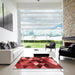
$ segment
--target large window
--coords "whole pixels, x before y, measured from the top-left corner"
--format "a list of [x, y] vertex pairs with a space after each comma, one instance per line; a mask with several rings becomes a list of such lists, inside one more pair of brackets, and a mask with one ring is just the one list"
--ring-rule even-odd
[[20, 19], [21, 29], [21, 33], [23, 37], [22, 39], [25, 40], [32, 40], [35, 35], [36, 39], [37, 41], [38, 39], [41, 40], [48, 39], [45, 37], [49, 36], [47, 37], [55, 37], [62, 36], [62, 10], [22, 10], [18, 11], [20, 12]]
[[[25, 46], [26, 45], [34, 47], [44, 48], [46, 43], [46, 40], [61, 40], [62, 36], [62, 29], [63, 31], [62, 22], [62, 10], [19, 10], [19, 16], [21, 28], [21, 40], [23, 41], [31, 41], [27, 43], [28, 42], [25, 42]], [[39, 44], [36, 42], [39, 40], [41, 40], [39, 43]], [[41, 41], [44, 41], [42, 44]], [[36, 45], [40, 45], [38, 46], [34, 46]], [[34, 43], [31, 42], [32, 40], [33, 42]], [[35, 44], [34, 42], [35, 40]]]

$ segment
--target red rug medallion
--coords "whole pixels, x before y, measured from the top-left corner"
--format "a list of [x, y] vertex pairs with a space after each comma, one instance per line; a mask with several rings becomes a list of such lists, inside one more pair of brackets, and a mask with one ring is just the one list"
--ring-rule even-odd
[[17, 69], [62, 69], [62, 67], [51, 57], [22, 57], [17, 63], [14, 67]]

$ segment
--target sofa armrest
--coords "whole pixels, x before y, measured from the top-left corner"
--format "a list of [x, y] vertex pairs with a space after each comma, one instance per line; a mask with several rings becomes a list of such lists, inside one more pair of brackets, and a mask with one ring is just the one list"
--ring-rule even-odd
[[13, 55], [11, 50], [0, 50], [0, 64], [11, 64], [13, 60]]

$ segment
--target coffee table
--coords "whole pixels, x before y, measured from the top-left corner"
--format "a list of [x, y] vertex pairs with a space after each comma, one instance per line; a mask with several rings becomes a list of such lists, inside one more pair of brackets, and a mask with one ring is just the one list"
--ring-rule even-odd
[[35, 49], [34, 51], [34, 55], [32, 56], [37, 57], [49, 57], [49, 52], [45, 51], [46, 50]]

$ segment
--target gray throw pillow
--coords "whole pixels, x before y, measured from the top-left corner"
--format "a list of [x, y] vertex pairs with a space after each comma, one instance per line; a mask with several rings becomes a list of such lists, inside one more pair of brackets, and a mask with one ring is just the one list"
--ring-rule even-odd
[[8, 47], [6, 43], [2, 42], [0, 42], [0, 49], [8, 49]]
[[7, 42], [8, 49], [11, 49], [11, 45], [8, 43]]
[[10, 42], [12, 48], [16, 48], [18, 46], [16, 42]]

